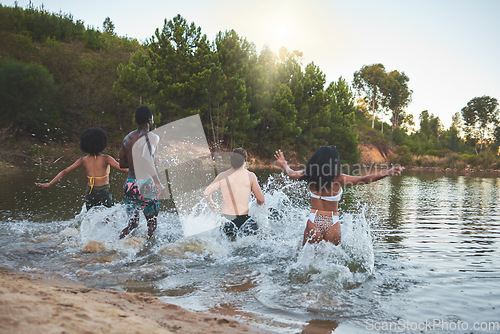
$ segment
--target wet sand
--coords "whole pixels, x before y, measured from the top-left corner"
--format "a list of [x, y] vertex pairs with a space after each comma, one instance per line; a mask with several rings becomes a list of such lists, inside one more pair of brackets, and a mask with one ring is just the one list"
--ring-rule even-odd
[[228, 317], [217, 315], [188, 311], [178, 306], [165, 303], [148, 293], [132, 293], [109, 290], [90, 289], [81, 285], [38, 278], [32, 278], [27, 275], [14, 274], [0, 269], [0, 333], [118, 333], [122, 334], [133, 333], [265, 333], [265, 331]]

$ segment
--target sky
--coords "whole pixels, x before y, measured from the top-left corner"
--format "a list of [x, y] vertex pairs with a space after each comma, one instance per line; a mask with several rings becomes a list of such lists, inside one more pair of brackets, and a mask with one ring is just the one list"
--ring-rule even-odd
[[[500, 0], [304, 0], [144, 0], [140, 1], [122, 0], [88, 0], [84, 1], [62, 0], [31, 0], [35, 7], [43, 6], [49, 12], [72, 14], [73, 18], [102, 31], [102, 23], [107, 16], [114, 23], [116, 35], [139, 39], [141, 43], [152, 37], [156, 29], [162, 29], [165, 19], [170, 20], [178, 14], [182, 15], [189, 23], [193, 22], [206, 34], [209, 41], [213, 42], [218, 32], [234, 29], [238, 35], [255, 44], [258, 54], [265, 46], [276, 52], [283, 46], [290, 51], [297, 50], [303, 52], [303, 67], [313, 61], [326, 75], [326, 86], [341, 77], [352, 83], [354, 73], [364, 66], [379, 63], [383, 64], [388, 72], [395, 70], [406, 73], [410, 80], [408, 84], [413, 93], [412, 100], [405, 112], [413, 114], [418, 125], [418, 117], [423, 109], [439, 117], [445, 128], [449, 128], [454, 114], [461, 111], [472, 98], [486, 95], [500, 100]], [[30, 0], [17, 0], [18, 6], [26, 8]], [[3, 6], [14, 6], [15, 1], [0, 1]]]

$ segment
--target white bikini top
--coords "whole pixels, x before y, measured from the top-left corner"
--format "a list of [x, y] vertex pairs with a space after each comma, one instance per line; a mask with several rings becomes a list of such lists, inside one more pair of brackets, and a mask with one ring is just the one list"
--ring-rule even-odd
[[340, 201], [343, 191], [342, 187], [341, 187], [339, 192], [337, 195], [333, 196], [320, 196], [310, 192], [312, 198], [315, 198], [327, 201], [337, 202]]

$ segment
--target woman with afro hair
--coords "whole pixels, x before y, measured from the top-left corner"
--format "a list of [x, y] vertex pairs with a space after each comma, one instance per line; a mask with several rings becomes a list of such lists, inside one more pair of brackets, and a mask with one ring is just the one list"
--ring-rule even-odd
[[86, 170], [88, 181], [88, 185], [86, 191], [86, 207], [88, 211], [95, 206], [102, 206], [110, 207], [114, 205], [114, 201], [110, 191], [109, 176], [110, 166], [126, 174], [128, 173], [128, 168], [120, 168], [118, 163], [112, 156], [101, 154], [107, 145], [107, 136], [104, 130], [100, 128], [88, 128], [80, 135], [80, 147], [82, 151], [89, 154], [78, 159], [70, 166], [60, 172], [48, 183], [35, 183], [37, 186], [48, 187], [52, 185], [62, 178], [70, 173], [78, 167], [83, 166]]

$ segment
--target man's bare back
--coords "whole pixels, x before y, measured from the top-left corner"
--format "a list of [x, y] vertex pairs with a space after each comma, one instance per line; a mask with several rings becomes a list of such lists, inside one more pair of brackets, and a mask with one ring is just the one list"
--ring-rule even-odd
[[239, 233], [246, 235], [256, 233], [258, 229], [257, 223], [248, 215], [250, 198], [253, 192], [259, 205], [264, 204], [264, 198], [256, 176], [245, 168], [245, 163], [247, 155], [245, 150], [241, 148], [237, 148], [230, 154], [231, 164], [231, 168], [217, 176], [215, 180], [205, 189], [204, 195], [212, 211], [217, 212], [218, 208], [212, 198], [212, 193], [219, 189], [221, 190], [223, 201], [221, 211], [222, 215], [228, 220], [222, 227], [222, 231], [230, 238], [234, 240]]
[[243, 168], [237, 170], [231, 169], [222, 173], [217, 177], [223, 198], [223, 202], [221, 210], [221, 214], [234, 215], [243, 215], [248, 214], [251, 193], [253, 191], [260, 205], [263, 203], [264, 199], [256, 178], [255, 174]]
[[214, 181], [207, 187], [204, 193], [205, 197], [213, 211], [216, 211], [217, 206], [213, 201], [211, 196], [214, 191], [220, 189], [223, 197], [223, 201], [221, 211], [222, 214], [231, 215], [244, 215], [248, 214], [251, 193], [253, 192], [259, 205], [264, 204], [264, 195], [263, 195], [256, 176], [253, 172], [248, 171], [244, 166], [237, 169], [232, 168], [218, 175]]

